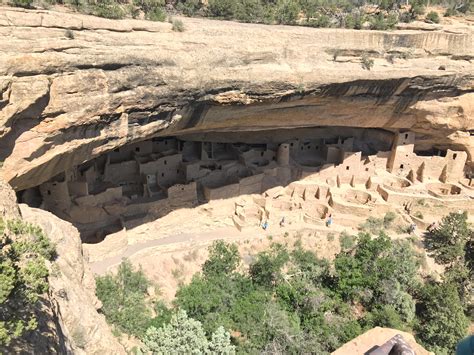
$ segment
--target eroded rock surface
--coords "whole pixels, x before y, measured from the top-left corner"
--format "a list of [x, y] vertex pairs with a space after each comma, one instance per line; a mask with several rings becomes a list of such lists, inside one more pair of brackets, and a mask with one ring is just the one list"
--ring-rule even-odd
[[[468, 27], [452, 27], [427, 32], [409, 30], [389, 32], [255, 25], [199, 19], [183, 19], [186, 31], [182, 33], [171, 31], [171, 24], [133, 20], [113, 21], [82, 15], [0, 8], [0, 146], [7, 180], [17, 191], [38, 185], [64, 170], [128, 143], [160, 135], [200, 134], [212, 131], [255, 131], [265, 129], [325, 126], [375, 127], [390, 130], [409, 129], [417, 133], [418, 148], [464, 149], [473, 157], [474, 143], [469, 131], [474, 129], [474, 68], [473, 29]], [[375, 64], [370, 71], [362, 68], [361, 58], [364, 54], [373, 59]]]
[[47, 211], [31, 208], [23, 204], [18, 208], [14, 191], [0, 178], [0, 216], [11, 219], [18, 218], [36, 225], [40, 226], [55, 246], [58, 256], [50, 266], [49, 291], [41, 300], [37, 313], [39, 326], [37, 331], [27, 334], [20, 339], [15, 340], [10, 348], [0, 350], [9, 353], [65, 354], [69, 353], [80, 354], [125, 354], [124, 349], [113, 335], [103, 316], [97, 312], [100, 302], [95, 295], [95, 283], [93, 275], [83, 256], [81, 242], [78, 231], [71, 224], [60, 219]]
[[55, 261], [49, 279], [50, 288], [49, 293], [50, 306], [54, 309], [65, 344], [59, 344], [75, 354], [125, 354], [124, 349], [113, 335], [103, 316], [98, 314], [96, 308], [100, 307], [100, 302], [95, 295], [95, 281], [89, 266], [85, 262], [82, 251], [81, 240], [76, 228], [52, 214], [43, 210], [31, 208], [21, 203], [20, 207], [23, 220], [27, 221], [41, 227], [55, 245], [58, 257]]

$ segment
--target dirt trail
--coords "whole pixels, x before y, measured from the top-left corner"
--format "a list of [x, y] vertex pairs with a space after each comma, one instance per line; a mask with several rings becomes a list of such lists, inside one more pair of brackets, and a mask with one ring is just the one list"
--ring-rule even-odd
[[200, 233], [183, 233], [146, 241], [142, 243], [129, 245], [120, 254], [90, 263], [90, 267], [95, 274], [102, 275], [121, 262], [123, 258], [129, 258], [134, 255], [147, 249], [164, 246], [175, 245], [177, 246], [182, 243], [203, 243], [216, 240], [223, 239], [230, 241], [241, 239], [248, 239], [264, 235], [267, 236], [286, 233], [284, 232], [294, 232], [301, 229], [312, 229], [316, 231], [320, 231], [338, 233], [348, 229], [348, 227], [334, 225], [330, 228], [303, 224], [284, 228], [280, 228], [276, 226], [270, 227], [266, 232], [260, 228], [256, 227], [240, 233], [235, 227], [227, 227]]

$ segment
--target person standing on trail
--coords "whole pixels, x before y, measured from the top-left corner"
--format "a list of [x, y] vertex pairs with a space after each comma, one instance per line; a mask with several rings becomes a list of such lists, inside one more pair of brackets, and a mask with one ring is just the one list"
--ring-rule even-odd
[[326, 221], [326, 227], [331, 227], [332, 223], [333, 223], [333, 219], [332, 214], [329, 214], [329, 215]]
[[262, 224], [262, 228], [265, 230], [267, 230], [268, 226], [268, 221], [267, 220]]
[[432, 222], [427, 228], [427, 230], [430, 234], [431, 233], [437, 229], [437, 227], [436, 222]]
[[284, 227], [285, 225], [285, 217], [283, 216], [280, 222], [280, 227]]

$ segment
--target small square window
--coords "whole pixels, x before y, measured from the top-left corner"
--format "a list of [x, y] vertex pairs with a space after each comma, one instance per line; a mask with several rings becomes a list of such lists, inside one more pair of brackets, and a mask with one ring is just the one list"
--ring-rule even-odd
[[350, 170], [350, 167], [348, 166], [346, 166], [346, 170]]
[[455, 154], [457, 153], [453, 154], [453, 159], [454, 161], [457, 157], [457, 154]]
[[140, 152], [140, 147], [135, 147], [135, 151], [138, 152]]
[[401, 164], [400, 167], [400, 169], [403, 169], [404, 168], [404, 164]]

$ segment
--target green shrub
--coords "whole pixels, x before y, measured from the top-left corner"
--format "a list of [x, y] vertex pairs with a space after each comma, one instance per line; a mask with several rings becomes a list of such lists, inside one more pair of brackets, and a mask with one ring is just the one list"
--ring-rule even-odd
[[357, 14], [355, 15], [350, 14], [345, 17], [344, 22], [345, 28], [352, 29], [361, 29], [364, 21], [364, 17]]
[[11, 0], [10, 3], [13, 6], [27, 8], [31, 8], [32, 4], [33, 4], [33, 0]]
[[234, 18], [240, 21], [252, 23], [257, 22], [263, 22], [265, 9], [260, 0], [239, 0], [236, 4]]
[[184, 15], [189, 16], [194, 16], [201, 8], [201, 1], [199, 0], [179, 0], [176, 6], [177, 10], [183, 13]]
[[418, 211], [414, 213], [414, 217], [421, 219], [424, 219], [424, 214], [423, 216], [422, 212]]
[[311, 27], [321, 28], [325, 28], [330, 27], [330, 19], [327, 15], [321, 14], [323, 15], [318, 15], [318, 16], [309, 20], [306, 24]]
[[96, 295], [102, 303], [101, 311], [105, 316], [108, 322], [116, 326], [119, 331], [138, 336], [143, 336], [151, 321], [151, 313], [146, 301], [147, 293], [147, 289], [150, 285], [142, 270], [135, 271], [129, 261], [125, 260], [119, 266], [116, 276], [112, 275], [100, 276], [96, 278]]
[[367, 231], [373, 234], [378, 234], [383, 227], [384, 225], [384, 220], [380, 218], [372, 217], [371, 215], [364, 223], [359, 226], [359, 230], [360, 229], [364, 231]]
[[410, 10], [410, 14], [413, 19], [420, 15], [424, 14], [425, 10], [425, 0], [411, 0], [410, 3], [411, 7]]
[[438, 228], [432, 231], [426, 239], [426, 244], [428, 248], [432, 253], [436, 261], [441, 264], [451, 265], [459, 261], [464, 261], [465, 257], [465, 248], [468, 241], [472, 234], [468, 224], [468, 217], [466, 212], [453, 212], [443, 218]]
[[146, 14], [147, 14], [154, 11], [155, 9], [160, 8], [158, 9], [163, 9], [165, 2], [164, 0], [133, 0], [133, 4], [138, 7]]
[[185, 30], [185, 28], [183, 22], [180, 20], [172, 20], [172, 31], [179, 32], [184, 32]]
[[26, 332], [36, 329], [37, 325], [35, 310], [43, 294], [48, 291], [49, 286], [47, 278], [49, 274], [46, 262], [54, 260], [56, 256], [55, 248], [40, 228], [20, 220], [11, 220], [5, 221], [0, 218], [0, 347], [10, 344], [12, 340], [20, 337]]
[[433, 23], [439, 23], [440, 21], [440, 19], [438, 13], [434, 11], [430, 11], [426, 16], [426, 20]]
[[392, 224], [395, 219], [396, 219], [396, 215], [394, 212], [390, 211], [384, 215], [383, 222], [383, 224], [384, 228], [389, 229]]
[[155, 21], [163, 22], [166, 18], [166, 14], [162, 8], [158, 7], [157, 7], [146, 13], [146, 17], [148, 20]]
[[208, 9], [211, 15], [211, 16], [224, 18], [225, 19], [232, 19], [235, 15], [237, 3], [235, 0], [209, 0], [208, 5]]
[[146, 333], [143, 340], [147, 352], [155, 354], [170, 354], [174, 353], [181, 354], [202, 354], [206, 353], [225, 354], [235, 354], [235, 346], [231, 345], [230, 340], [230, 334], [220, 327], [213, 334], [210, 342], [207, 338], [200, 322], [188, 317], [186, 311], [180, 310], [172, 316], [169, 323], [164, 325], [158, 329], [153, 326], [147, 329]]
[[370, 17], [370, 28], [374, 30], [382, 30], [393, 29], [398, 22], [398, 17], [394, 14], [389, 14], [387, 18], [384, 17], [383, 13], [380, 13], [375, 16]]
[[210, 277], [224, 275], [229, 275], [236, 271], [236, 270], [240, 264], [240, 257], [238, 249], [236, 245], [227, 243], [221, 240], [218, 240], [213, 243], [209, 249], [209, 256], [202, 268], [203, 274], [206, 277]]
[[457, 13], [456, 9], [453, 7], [448, 7], [450, 8], [446, 9], [444, 16], [445, 17], [455, 16]]
[[299, 14], [301, 10], [298, 1], [289, 0], [278, 0], [276, 7], [275, 16], [275, 20], [280, 24], [295, 24], [298, 19]]
[[92, 7], [92, 11], [93, 15], [105, 18], [114, 19], [121, 19], [125, 17], [125, 13], [123, 9], [117, 4], [109, 0], [110, 1], [99, 2]]
[[356, 237], [348, 234], [349, 233], [343, 232], [342, 232], [339, 237], [339, 239], [340, 245], [342, 250], [347, 250], [351, 249], [355, 246], [356, 242]]
[[362, 68], [370, 71], [371, 69], [374, 65], [374, 60], [370, 58], [366, 55], [363, 55], [361, 59], [361, 62]]
[[71, 30], [69, 29], [65, 31], [65, 37], [69, 39], [74, 39], [75, 37], [74, 32]]
[[467, 334], [469, 321], [465, 314], [455, 286], [448, 283], [437, 284], [437, 283], [430, 282], [421, 289], [417, 306], [417, 313], [419, 321], [415, 329], [418, 336], [424, 345], [430, 350], [435, 350], [439, 353], [445, 353], [449, 354], [454, 353], [456, 344], [461, 339]]

